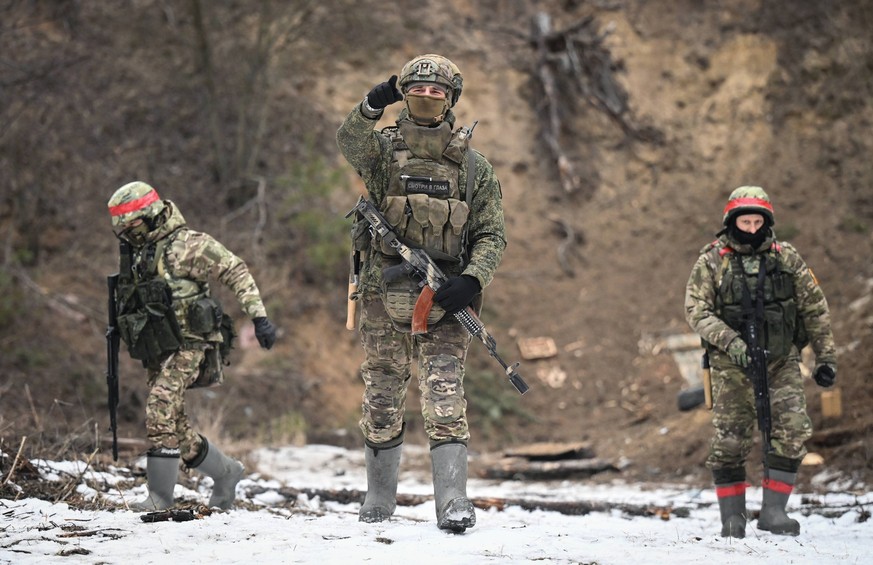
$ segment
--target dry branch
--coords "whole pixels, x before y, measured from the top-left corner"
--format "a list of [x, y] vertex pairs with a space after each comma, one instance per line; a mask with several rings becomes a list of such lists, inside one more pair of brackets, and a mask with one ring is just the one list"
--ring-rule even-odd
[[545, 130], [543, 136], [557, 166], [560, 180], [565, 192], [569, 194], [575, 193], [580, 188], [580, 180], [571, 159], [565, 153], [560, 143], [561, 121], [559, 110], [561, 105], [556, 85], [556, 80], [549, 61], [550, 54], [546, 44], [551, 25], [549, 16], [540, 11], [534, 18], [534, 38], [537, 49], [537, 60], [536, 69], [544, 92], [547, 117]]
[[563, 30], [552, 30], [550, 16], [544, 12], [538, 12], [533, 19], [533, 36], [530, 42], [536, 50], [536, 75], [542, 89], [545, 115], [542, 137], [557, 167], [561, 185], [568, 195], [577, 192], [582, 183], [572, 155], [562, 145], [562, 113], [572, 109], [580, 98], [597, 111], [609, 117], [631, 139], [658, 144], [663, 144], [663, 134], [657, 128], [634, 125], [628, 102], [629, 96], [614, 75], [614, 71], [622, 67], [612, 59], [610, 51], [603, 45], [608, 32], [601, 34], [596, 30], [594, 17], [589, 16]]
[[23, 436], [21, 440], [20, 446], [14, 459], [11, 467], [7, 475], [2, 484], [4, 485], [8, 484], [11, 479], [13, 475], [19, 460], [25, 444], [27, 436]]
[[576, 235], [574, 230], [570, 223], [556, 215], [550, 215], [548, 219], [559, 226], [565, 237], [556, 249], [559, 264], [564, 273], [571, 277], [575, 277], [575, 271], [570, 265], [567, 256], [568, 251], [572, 250], [572, 246], [576, 241]]
[[91, 454], [87, 460], [84, 467], [75, 479], [70, 480], [55, 500], [54, 502], [63, 502], [76, 486], [80, 483], [85, 473], [90, 467], [95, 456], [98, 452], [100, 448], [96, 448]]

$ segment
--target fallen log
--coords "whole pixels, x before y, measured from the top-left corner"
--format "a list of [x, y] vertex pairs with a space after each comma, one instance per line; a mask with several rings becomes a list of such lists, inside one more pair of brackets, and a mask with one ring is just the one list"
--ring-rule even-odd
[[483, 478], [505, 480], [556, 480], [574, 478], [585, 478], [601, 472], [619, 470], [610, 462], [599, 458], [562, 460], [558, 461], [534, 461], [522, 458], [506, 458], [496, 464], [483, 470], [481, 474]]
[[[566, 515], [584, 515], [594, 512], [606, 512], [619, 511], [628, 516], [643, 517], [656, 517], [663, 520], [669, 520], [672, 516], [687, 518], [690, 514], [690, 508], [640, 504], [597, 502], [578, 500], [555, 501], [493, 497], [472, 497], [471, 501], [475, 507], [484, 510], [502, 511], [514, 506], [530, 511], [545, 511], [556, 512]], [[321, 489], [284, 487], [278, 492], [292, 501], [301, 495], [344, 504], [353, 503], [363, 503], [366, 492], [352, 489]], [[419, 506], [434, 499], [432, 495], [401, 494], [397, 494], [397, 506]], [[249, 489], [249, 495], [258, 493], [258, 489]]]

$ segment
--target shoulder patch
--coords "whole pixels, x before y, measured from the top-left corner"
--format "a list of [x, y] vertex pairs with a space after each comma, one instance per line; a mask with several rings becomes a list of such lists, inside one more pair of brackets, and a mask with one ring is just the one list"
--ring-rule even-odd
[[816, 286], [820, 286], [819, 283], [819, 282], [813, 271], [810, 267], [807, 267], [810, 275], [813, 281]]

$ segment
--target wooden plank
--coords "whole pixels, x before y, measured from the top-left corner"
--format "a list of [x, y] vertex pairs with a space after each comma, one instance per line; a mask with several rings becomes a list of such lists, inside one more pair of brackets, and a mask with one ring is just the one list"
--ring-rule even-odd
[[590, 444], [585, 442], [573, 442], [569, 443], [551, 442], [540, 442], [514, 447], [503, 452], [508, 457], [516, 457], [531, 460], [585, 459], [594, 457], [594, 452]]
[[556, 356], [558, 352], [556, 344], [553, 338], [549, 337], [534, 337], [530, 338], [519, 338], [517, 344], [523, 359], [528, 360], [541, 359], [550, 358]]

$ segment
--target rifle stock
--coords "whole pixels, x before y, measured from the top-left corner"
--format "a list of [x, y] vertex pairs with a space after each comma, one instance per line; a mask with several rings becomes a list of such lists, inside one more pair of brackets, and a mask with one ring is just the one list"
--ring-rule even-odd
[[112, 434], [112, 453], [114, 462], [118, 460], [117, 415], [117, 408], [119, 400], [118, 352], [120, 343], [120, 335], [117, 323], [117, 290], [119, 273], [107, 276], [108, 298], [108, 324], [106, 332], [107, 358], [107, 368], [106, 375], [108, 394], [108, 407], [110, 419], [110, 430]]

